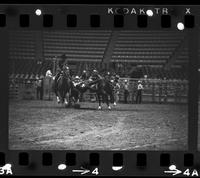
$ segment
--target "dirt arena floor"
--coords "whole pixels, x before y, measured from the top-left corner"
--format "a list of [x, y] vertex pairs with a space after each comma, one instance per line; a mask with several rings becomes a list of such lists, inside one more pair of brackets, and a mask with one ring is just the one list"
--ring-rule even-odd
[[16, 150], [187, 150], [187, 137], [188, 133], [187, 128], [187, 105], [153, 104], [119, 104], [110, 111], [104, 103], [103, 110], [97, 110], [97, 103], [81, 103], [81, 109], [65, 108], [53, 101], [48, 101], [24, 100], [19, 102], [13, 101], [9, 103], [9, 148]]

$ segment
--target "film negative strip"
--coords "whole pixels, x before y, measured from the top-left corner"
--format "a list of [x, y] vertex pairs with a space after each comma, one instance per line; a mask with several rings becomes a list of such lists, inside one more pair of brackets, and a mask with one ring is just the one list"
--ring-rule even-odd
[[120, 175], [133, 176], [171, 176], [200, 177], [200, 130], [200, 119], [197, 114], [200, 109], [200, 89], [199, 85], [200, 67], [199, 60], [200, 48], [199, 44], [200, 38], [200, 6], [184, 5], [113, 5], [74, 5], [70, 4], [58, 5], [0, 5], [0, 49], [1, 53], [0, 76], [1, 85], [0, 130], [0, 175], [28, 175], [37, 176], [41, 175], [76, 176], [88, 175], [93, 176], [116, 176]]

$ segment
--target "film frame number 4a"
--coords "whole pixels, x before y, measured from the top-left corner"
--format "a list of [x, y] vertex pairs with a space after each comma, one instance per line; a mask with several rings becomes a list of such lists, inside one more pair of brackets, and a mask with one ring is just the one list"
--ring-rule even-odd
[[175, 176], [200, 177], [200, 119], [198, 115], [200, 108], [200, 84], [199, 80], [200, 72], [199, 54], [200, 50], [199, 44], [200, 38], [199, 14], [200, 6], [188, 5], [136, 5], [132, 4], [110, 5], [75, 5], [71, 4], [55, 5], [6, 5], [0, 4], [0, 40], [1, 62], [0, 67], [2, 83], [1, 91], [0, 158], [0, 175], [57, 175], [61, 176], [78, 175], [89, 175], [93, 176], [102, 175], [115, 176], [119, 175], [134, 176]]

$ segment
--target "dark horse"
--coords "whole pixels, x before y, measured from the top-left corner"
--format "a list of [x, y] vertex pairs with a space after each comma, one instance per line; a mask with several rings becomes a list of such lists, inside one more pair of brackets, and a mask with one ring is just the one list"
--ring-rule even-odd
[[114, 89], [110, 81], [107, 80], [102, 78], [103, 79], [100, 79], [98, 80], [96, 85], [97, 85], [96, 89], [97, 99], [98, 99], [99, 105], [98, 109], [102, 109], [101, 103], [103, 102], [101, 101], [105, 101], [108, 107], [108, 109], [111, 109], [110, 104], [111, 103], [109, 102], [114, 103]]
[[[73, 90], [73, 95], [79, 95], [79, 96], [88, 90], [93, 93], [97, 93], [96, 94], [99, 104], [98, 109], [102, 109], [101, 103], [103, 102], [101, 101], [105, 101], [108, 107], [108, 109], [111, 109], [110, 104], [110, 102], [111, 100], [111, 103], [114, 103], [114, 88], [111, 83], [103, 78], [92, 81], [90, 82], [86, 81], [82, 84], [77, 87], [77, 90]], [[110, 96], [110, 101], [109, 100], [109, 99]], [[96, 87], [91, 87], [94, 86]]]
[[54, 82], [57, 82], [57, 91], [55, 88], [55, 95], [56, 93], [58, 103], [62, 102], [61, 103], [63, 104], [64, 102], [65, 106], [68, 106], [70, 103], [70, 95], [72, 83], [70, 77], [69, 73], [66, 66], [65, 68], [64, 66], [62, 74], [61, 73], [58, 79], [59, 80]]

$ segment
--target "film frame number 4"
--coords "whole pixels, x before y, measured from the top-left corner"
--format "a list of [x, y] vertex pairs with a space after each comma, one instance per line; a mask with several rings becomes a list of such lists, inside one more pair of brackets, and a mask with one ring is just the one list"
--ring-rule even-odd
[[[97, 7], [93, 6], [81, 5], [76, 6], [70, 5], [56, 6], [55, 8], [51, 6], [35, 6], [27, 5], [22, 8], [22, 6], [11, 6], [2, 5], [0, 8], [0, 33], [5, 34], [1, 36], [4, 41], [8, 35], [12, 30], [10, 46], [11, 52], [8, 54], [8, 44], [1, 44], [2, 50], [2, 58], [6, 59], [11, 58], [37, 59], [37, 67], [41, 69], [51, 65], [45, 63], [42, 57], [47, 58], [52, 61], [52, 71], [56, 72], [56, 62], [65, 57], [65, 55], [60, 55], [60, 51], [64, 52], [68, 50], [66, 57], [73, 60], [69, 62], [70, 69], [75, 71], [81, 69], [82, 60], [88, 60], [83, 68], [88, 70], [91, 68], [94, 72], [97, 67], [102, 68], [109, 71], [112, 63], [115, 68], [123, 69], [125, 73], [129, 67], [130, 58], [136, 61], [133, 72], [146, 62], [146, 58], [152, 58], [156, 65], [158, 58], [168, 58], [172, 59], [165, 68], [170, 66], [176, 56], [181, 58], [181, 51], [188, 47], [188, 58], [193, 60], [188, 62], [189, 68], [189, 79], [198, 77], [196, 64], [199, 62], [194, 60], [200, 57], [197, 54], [197, 43], [193, 34], [198, 34], [196, 29], [199, 28], [199, 18], [198, 13], [200, 6], [180, 6], [156, 7], [141, 5], [127, 5], [109, 7], [105, 5]], [[0, 175], [20, 173], [19, 170], [26, 167], [33, 166], [32, 163], [41, 164], [37, 161], [41, 159], [41, 152], [43, 152], [42, 161], [43, 167], [47, 168], [53, 166], [56, 159], [58, 163], [57, 154], [63, 154], [58, 159], [66, 158], [66, 163], [58, 166], [59, 173], [68, 174], [68, 169], [70, 169], [70, 174], [77, 175], [104, 175], [102, 167], [111, 175], [119, 174], [134, 175], [139, 175], [146, 171], [148, 175], [154, 175], [153, 170], [159, 166], [163, 176], [165, 172], [168, 174], [181, 174], [185, 176], [199, 176], [199, 171], [198, 166], [200, 158], [198, 144], [198, 117], [196, 116], [197, 110], [192, 108], [196, 108], [198, 101], [193, 98], [198, 97], [196, 93], [197, 85], [191, 79], [189, 84], [178, 86], [181, 91], [189, 87], [188, 127], [189, 131], [185, 144], [189, 148], [183, 151], [159, 150], [160, 151], [137, 150], [143, 146], [149, 148], [156, 147], [158, 143], [145, 144], [141, 146], [140, 144], [135, 145], [134, 149], [127, 152], [119, 149], [109, 150], [109, 154], [104, 150], [67, 150], [63, 149], [60, 153], [56, 148], [44, 154], [44, 150], [33, 150], [21, 151], [8, 148], [13, 145], [7, 140], [2, 140], [3, 146], [0, 151], [7, 154], [1, 157]], [[16, 80], [23, 80], [27, 82], [22, 96], [17, 92], [13, 94], [12, 91], [18, 91], [18, 87], [11, 82], [9, 88], [10, 93], [16, 97], [21, 97], [31, 100], [33, 86], [30, 81], [35, 77], [37, 87], [38, 97], [44, 91], [46, 99], [50, 101], [52, 96], [48, 87], [41, 91], [38, 86], [42, 83], [51, 83], [51, 81], [44, 80], [45, 73], [29, 74], [29, 69], [32, 70], [30, 66], [35, 67], [33, 62], [26, 66], [24, 61], [20, 64], [12, 63], [11, 68], [19, 73], [8, 74]], [[138, 92], [149, 85], [153, 92], [151, 98], [152, 102], [158, 102], [162, 104], [168, 101], [177, 102], [184, 100], [184, 96], [180, 96], [176, 92], [174, 98], [168, 98], [169, 93], [166, 90], [166, 78], [161, 82], [146, 84], [145, 74], [143, 79], [140, 77], [136, 80], [128, 79], [135, 87], [135, 94], [131, 102], [135, 100], [140, 101], [141, 92]], [[170, 163], [177, 161], [177, 165], [183, 165], [180, 160], [188, 153], [194, 155], [192, 158], [192, 165], [187, 169], [187, 164], [182, 166], [179, 171], [176, 167], [170, 166]], [[97, 139], [101, 140], [104, 132], [112, 130], [114, 124], [110, 124], [111, 129], [103, 130], [98, 130]], [[88, 163], [83, 166], [76, 167], [86, 161], [91, 153], [94, 157], [93, 164]], [[172, 48], [177, 39], [180, 43], [174, 52], [164, 45], [165, 41]], [[97, 109], [93, 97], [90, 101], [89, 106], [94, 110], [102, 111], [103, 106]], [[8, 124], [8, 119], [4, 114], [2, 128], [11, 128]], [[117, 123], [117, 128], [121, 128], [125, 120], [122, 116]], [[125, 89], [127, 79], [126, 77], [120, 77], [121, 84]], [[22, 70], [27, 71], [23, 73], [16, 67], [21, 64], [25, 66]], [[30, 30], [44, 32], [33, 34], [26, 33]], [[155, 155], [156, 165], [149, 165]], [[6, 139], [10, 136], [7, 131], [2, 131]], [[10, 155], [13, 155], [14, 165], [5, 163], [11, 162]], [[61, 49], [63, 41], [67, 41], [65, 45], [65, 50]], [[168, 30], [173, 32], [173, 35], [164, 34]], [[83, 136], [84, 134], [84, 129], [77, 128]], [[96, 58], [94, 64], [89, 64], [92, 58]], [[56, 44], [55, 49], [48, 47], [53, 45], [52, 41]], [[150, 38], [159, 43], [158, 44], [148, 41]], [[74, 75], [74, 86], [78, 85]], [[113, 106], [113, 108], [107, 108], [108, 112], [117, 107]], [[182, 39], [184, 33], [187, 34], [185, 40]], [[102, 63], [95, 64], [100, 58]], [[119, 51], [125, 47], [128, 51]], [[87, 117], [93, 117], [89, 111]], [[160, 51], [161, 46], [165, 46], [164, 50]], [[178, 142], [174, 137], [171, 142]], [[186, 41], [187, 47], [181, 45]], [[118, 63], [121, 57], [125, 60]], [[63, 104], [68, 105], [68, 103], [65, 99]], [[64, 30], [56, 34], [56, 30]], [[81, 34], [81, 30], [89, 34]], [[140, 32], [145, 31], [143, 37]], [[81, 65], [72, 63], [77, 61]], [[170, 126], [171, 121], [165, 123]], [[162, 170], [169, 166], [169, 170]], [[118, 108], [120, 112], [119, 116], [123, 111]], [[128, 118], [127, 113], [123, 116]], [[169, 53], [175, 55], [170, 57]], [[42, 140], [45, 144], [48, 141]], [[157, 31], [159, 33], [151, 35]], [[28, 44], [29, 39], [32, 44]], [[141, 46], [146, 46], [142, 50]], [[145, 68], [149, 73], [149, 68]], [[74, 133], [70, 133], [72, 138]], [[34, 138], [37, 142], [39, 138]], [[3, 110], [8, 111], [2, 106]], [[122, 96], [126, 95], [125, 91]], [[26, 42], [22, 41], [26, 38]], [[101, 50], [105, 47], [105, 51]], [[77, 148], [81, 148], [80, 144]], [[48, 43], [49, 46], [44, 46]]]

